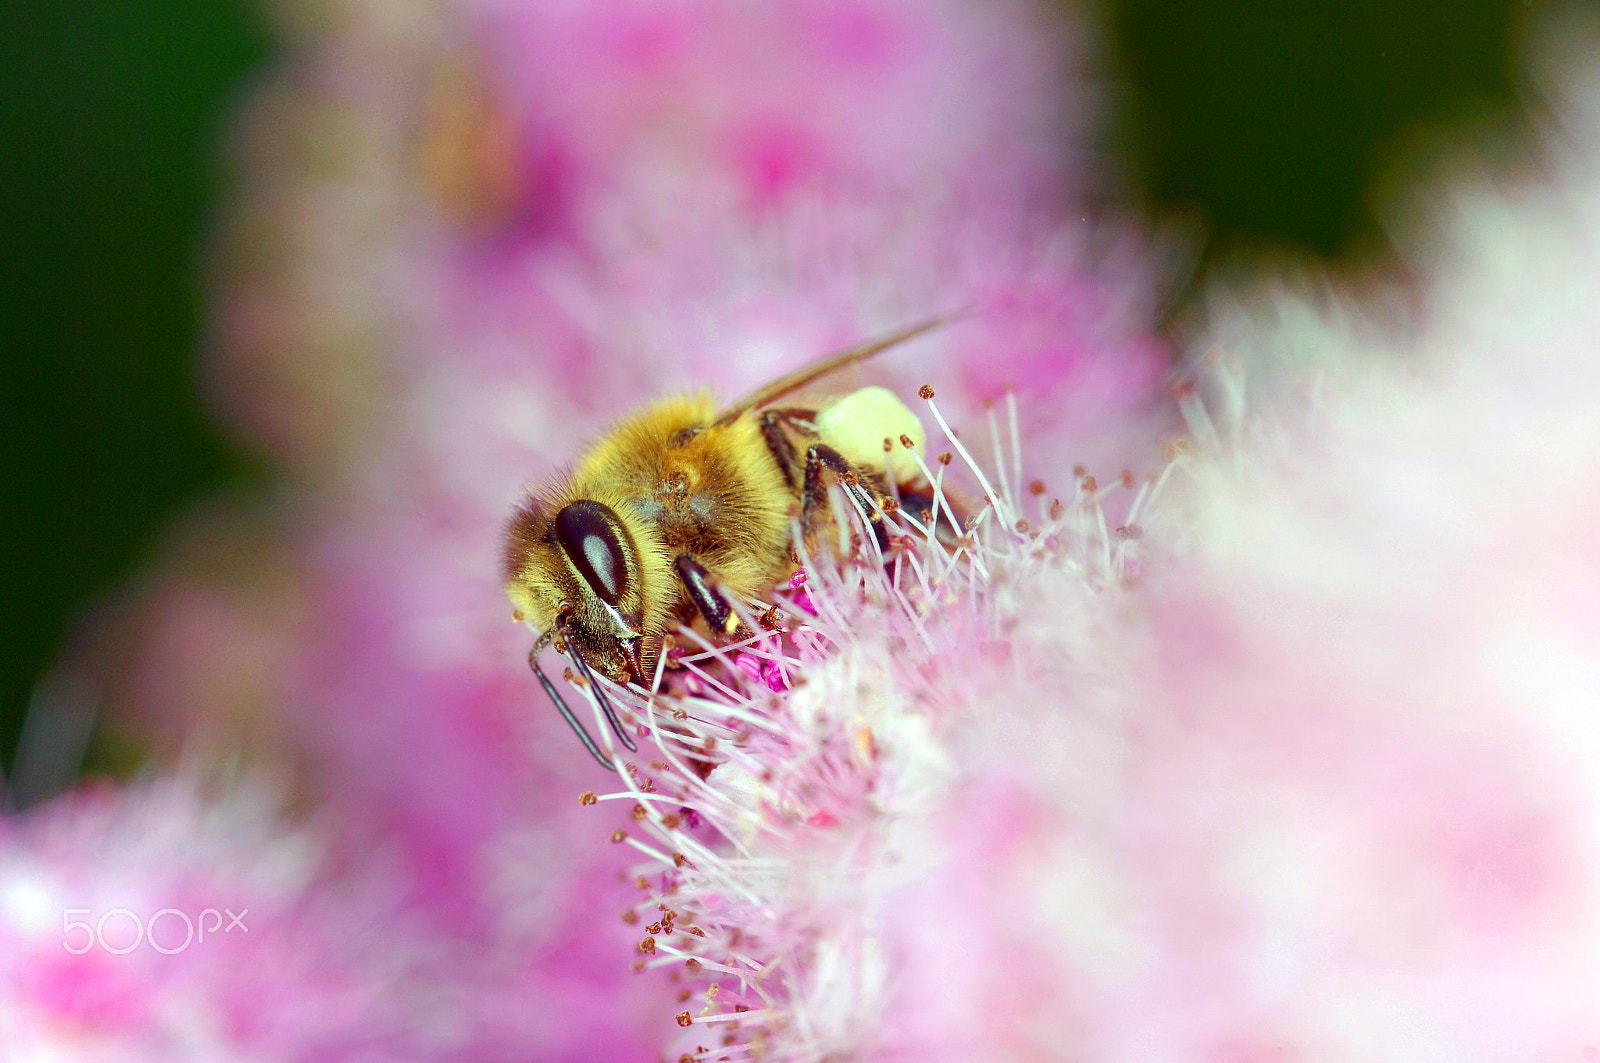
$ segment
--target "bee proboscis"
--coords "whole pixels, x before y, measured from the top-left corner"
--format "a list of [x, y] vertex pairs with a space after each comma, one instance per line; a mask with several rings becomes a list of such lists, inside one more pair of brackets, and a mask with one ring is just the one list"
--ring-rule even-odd
[[810, 405], [777, 405], [823, 377], [914, 338], [949, 320], [943, 316], [813, 362], [720, 410], [708, 395], [665, 398], [630, 416], [588, 448], [568, 473], [532, 493], [516, 508], [506, 527], [504, 582], [517, 618], [539, 633], [528, 658], [538, 681], [591, 754], [607, 771], [615, 769], [537, 662], [550, 645], [571, 658], [618, 738], [628, 750], [637, 749], [594, 673], [616, 682], [648, 684], [667, 631], [699, 619], [718, 637], [734, 633], [741, 621], [732, 603], [765, 599], [794, 569], [792, 542], [795, 508], [807, 533], [829, 506], [829, 482], [836, 479], [859, 502], [883, 548], [888, 544], [880, 511], [890, 479], [905, 478], [887, 441], [923, 442], [921, 423], [895, 396], [881, 388], [865, 388], [835, 401]]

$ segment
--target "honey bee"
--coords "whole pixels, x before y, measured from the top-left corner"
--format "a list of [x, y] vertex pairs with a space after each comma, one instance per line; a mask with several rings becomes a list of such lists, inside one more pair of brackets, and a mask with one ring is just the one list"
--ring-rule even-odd
[[665, 398], [621, 422], [582, 455], [569, 473], [526, 497], [507, 521], [502, 576], [517, 619], [538, 633], [528, 660], [540, 683], [591, 755], [609, 771], [614, 767], [567, 705], [537, 659], [550, 644], [570, 658], [589, 685], [610, 726], [626, 749], [636, 749], [594, 673], [621, 684], [649, 685], [667, 631], [701, 621], [715, 636], [731, 635], [741, 623], [733, 603], [764, 599], [795, 570], [792, 538], [795, 514], [806, 535], [829, 510], [829, 483], [838, 481], [867, 515], [882, 550], [889, 545], [882, 516], [889, 480], [910, 481], [912, 468], [893, 440], [923, 446], [923, 430], [915, 415], [884, 388], [866, 388], [832, 402], [801, 407], [776, 404], [825, 376], [916, 337], [949, 319], [942, 317], [816, 361], [719, 410], [709, 395]]

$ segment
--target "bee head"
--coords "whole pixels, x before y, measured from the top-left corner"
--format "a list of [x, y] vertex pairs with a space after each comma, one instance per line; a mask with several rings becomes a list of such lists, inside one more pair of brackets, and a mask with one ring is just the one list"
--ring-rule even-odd
[[550, 518], [547, 507], [531, 501], [514, 515], [507, 533], [506, 576], [508, 593], [524, 618], [539, 628], [564, 640], [592, 668], [619, 682], [642, 676], [641, 643], [644, 632], [642, 576], [638, 547], [626, 524], [611, 507], [593, 499], [579, 499], [563, 506]]

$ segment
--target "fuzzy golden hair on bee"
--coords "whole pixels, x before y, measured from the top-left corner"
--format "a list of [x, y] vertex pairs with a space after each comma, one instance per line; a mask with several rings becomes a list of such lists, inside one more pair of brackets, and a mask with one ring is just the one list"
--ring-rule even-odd
[[743, 415], [725, 424], [716, 424], [717, 405], [709, 393], [663, 399], [621, 423], [581, 458], [571, 477], [571, 488], [578, 496], [599, 498], [607, 492], [624, 494], [622, 505], [636, 522], [656, 533], [652, 538], [661, 545], [669, 584], [676, 580], [670, 569], [678, 555], [690, 553], [715, 574], [726, 592], [743, 597], [766, 596], [774, 570], [786, 559], [794, 494], [769, 450], [754, 414]]
[[594, 758], [609, 769], [613, 766], [573, 715], [537, 662], [540, 652], [552, 643], [575, 663], [616, 735], [631, 750], [634, 746], [596, 676], [621, 684], [651, 685], [666, 632], [692, 625], [714, 640], [734, 636], [749, 608], [767, 601], [793, 568], [793, 532], [797, 524], [807, 536], [830, 505], [829, 484], [840, 483], [871, 521], [882, 548], [888, 545], [879, 503], [886, 497], [883, 440], [923, 436], [917, 419], [885, 389], [864, 389], [839, 402], [776, 404], [825, 376], [937, 326], [940, 318], [813, 363], [722, 409], [708, 392], [665, 398], [620, 421], [585, 450], [568, 472], [527, 495], [506, 524], [501, 572], [517, 618], [539, 633], [529, 661], [540, 682]]

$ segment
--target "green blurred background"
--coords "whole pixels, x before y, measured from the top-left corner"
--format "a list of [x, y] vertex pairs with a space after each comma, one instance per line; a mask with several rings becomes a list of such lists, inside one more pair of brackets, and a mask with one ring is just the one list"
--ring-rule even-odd
[[[200, 407], [194, 369], [203, 318], [201, 251], [226, 177], [221, 147], [230, 114], [270, 54], [269, 34], [254, 7], [236, 0], [81, 0], [71, 4], [14, 4], [0, 18], [0, 222], [5, 228], [0, 250], [0, 391], [12, 444], [4, 468], [4, 654], [0, 656], [0, 763], [10, 766], [30, 694], [87, 603], [107, 593], [150, 556], [176, 506], [250, 473]], [[1204, 226], [1203, 263], [1284, 245], [1327, 256], [1381, 253], [1382, 239], [1366, 195], [1404, 132], [1421, 125], [1460, 129], [1501, 122], [1513, 112], [1515, 34], [1531, 13], [1523, 0], [1107, 0], [1114, 120], [1106, 141], [1132, 179], [1136, 206]]]

